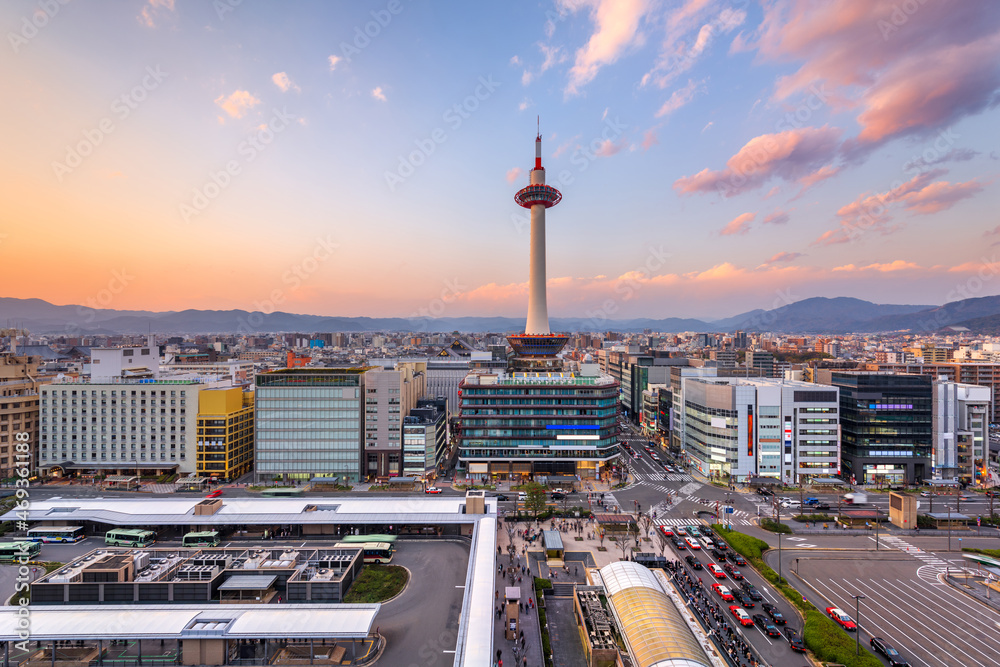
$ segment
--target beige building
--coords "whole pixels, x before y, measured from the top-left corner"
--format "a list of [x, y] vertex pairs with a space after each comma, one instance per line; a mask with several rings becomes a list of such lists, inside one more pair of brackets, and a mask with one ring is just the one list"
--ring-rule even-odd
[[366, 371], [364, 381], [365, 427], [362, 461], [362, 475], [370, 478], [402, 476], [402, 435], [404, 418], [424, 395], [426, 390], [427, 362], [399, 362], [394, 369], [377, 368]]
[[[38, 378], [38, 367], [42, 359], [37, 356], [16, 356], [12, 354], [2, 354], [0, 358], [0, 479], [5, 479], [15, 476], [26, 462], [32, 472], [36, 469], [38, 460], [38, 449], [39, 385], [52, 378]], [[27, 432], [30, 449], [28, 458], [18, 457], [15, 447], [17, 443], [16, 433]]]

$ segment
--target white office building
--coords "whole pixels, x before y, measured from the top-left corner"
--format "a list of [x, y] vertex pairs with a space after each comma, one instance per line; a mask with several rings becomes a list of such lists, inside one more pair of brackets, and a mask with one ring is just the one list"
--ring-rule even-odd
[[838, 388], [810, 383], [766, 378], [689, 378], [684, 388], [685, 453], [690, 463], [706, 476], [731, 476], [742, 482], [749, 476], [773, 477], [794, 485], [802, 477], [838, 475], [840, 468], [839, 392]]
[[992, 387], [939, 380], [934, 383], [932, 469], [933, 478], [937, 480], [952, 480], [967, 483], [979, 484], [984, 482], [988, 444], [988, 417], [992, 400]]

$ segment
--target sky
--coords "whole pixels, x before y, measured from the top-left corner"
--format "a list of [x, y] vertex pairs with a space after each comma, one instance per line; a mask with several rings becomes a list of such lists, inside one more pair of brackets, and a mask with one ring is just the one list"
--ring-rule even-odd
[[512, 198], [527, 182], [539, 122], [548, 182], [564, 193], [562, 203], [547, 212], [548, 301], [550, 316], [605, 318], [723, 317], [818, 296], [851, 296], [881, 303], [935, 304], [1000, 293], [1000, 3], [989, 0], [674, 0], [576, 0], [452, 3], [394, 0], [343, 3], [164, 0], [95, 3], [78, 0], [11, 0], [0, 4], [3, 139], [0, 154], [0, 295], [124, 310], [241, 309], [349, 316], [524, 316], [527, 305], [529, 219]]

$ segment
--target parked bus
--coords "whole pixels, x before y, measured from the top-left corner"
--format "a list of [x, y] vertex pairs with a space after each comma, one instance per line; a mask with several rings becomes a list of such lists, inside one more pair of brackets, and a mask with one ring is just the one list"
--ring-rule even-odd
[[304, 491], [300, 488], [288, 487], [286, 488], [270, 488], [263, 491], [261, 495], [265, 497], [278, 497], [301, 496]]
[[388, 563], [392, 560], [394, 549], [393, 544], [382, 542], [340, 542], [334, 545], [335, 549], [353, 549], [361, 548], [363, 551], [363, 559], [364, 563]]
[[348, 535], [343, 537], [340, 541], [346, 543], [370, 543], [374, 542], [394, 544], [397, 538], [397, 535], [381, 534], [375, 534], [363, 535], [359, 534], [357, 535]]
[[41, 543], [30, 541], [21, 541], [17, 542], [12, 542], [0, 543], [0, 562], [7, 563], [14, 562], [27, 561], [32, 559], [40, 553], [41, 547]]
[[217, 546], [220, 542], [218, 531], [204, 531], [202, 532], [193, 532], [185, 534], [182, 541], [183, 547]]
[[156, 539], [156, 534], [154, 531], [138, 529], [115, 529], [105, 533], [105, 545], [111, 546], [145, 547], [154, 543]]
[[84, 528], [79, 526], [46, 526], [42, 527], [31, 528], [27, 532], [27, 540], [46, 543], [64, 543], [77, 542], [84, 539]]

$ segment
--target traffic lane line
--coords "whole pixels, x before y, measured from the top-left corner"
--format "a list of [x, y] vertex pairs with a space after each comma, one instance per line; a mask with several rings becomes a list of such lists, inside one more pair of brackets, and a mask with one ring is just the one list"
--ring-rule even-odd
[[[962, 594], [948, 587], [944, 588], [927, 589], [926, 592], [930, 598], [937, 598], [940, 602], [954, 609], [956, 613], [960, 613], [968, 616], [967, 623], [976, 624], [981, 624], [984, 633], [993, 633], [988, 635], [995, 639], [996, 629], [1000, 623], [1000, 615], [990, 608], [984, 608], [970, 600], [968, 606], [963, 607], [957, 601], [968, 602], [963, 598], [954, 597]], [[948, 595], [943, 594], [947, 591]]]
[[[871, 591], [866, 591], [869, 595], [868, 599], [872, 601], [871, 605], [866, 602], [864, 617], [869, 627], [875, 627], [878, 631], [877, 635], [860, 625], [870, 637], [879, 636], [889, 639], [891, 643], [904, 648], [908, 655], [930, 667], [931, 665], [920, 657], [906, 640], [901, 641], [892, 635], [893, 626], [891, 621], [882, 616], [879, 611], [895, 616], [886, 605], [877, 603], [878, 599]], [[922, 644], [915, 645], [937, 662], [941, 658]], [[876, 616], [884, 622], [889, 629], [882, 628], [876, 623], [870, 620], [871, 615]], [[845, 591], [846, 596], [850, 594]]]
[[[949, 630], [952, 634], [952, 638], [966, 645], [973, 651], [985, 657], [987, 666], [996, 659], [997, 653], [995, 650], [991, 656], [981, 651], [968, 641], [959, 635], [957, 631], [961, 627], [956, 624], [948, 623], [944, 616], [933, 614], [940, 619], [936, 627]], [[962, 650], [930, 626], [932, 612], [928, 609], [915, 605], [907, 609], [899, 608], [899, 615], [902, 619], [908, 616], [924, 616], [928, 622], [925, 626], [925, 630], [934, 634], [953, 647], [958, 651]], [[882, 589], [889, 598], [895, 594], [888, 587], [872, 580], [867, 583]], [[909, 591], [909, 596], [917, 596], [919, 589]]]

